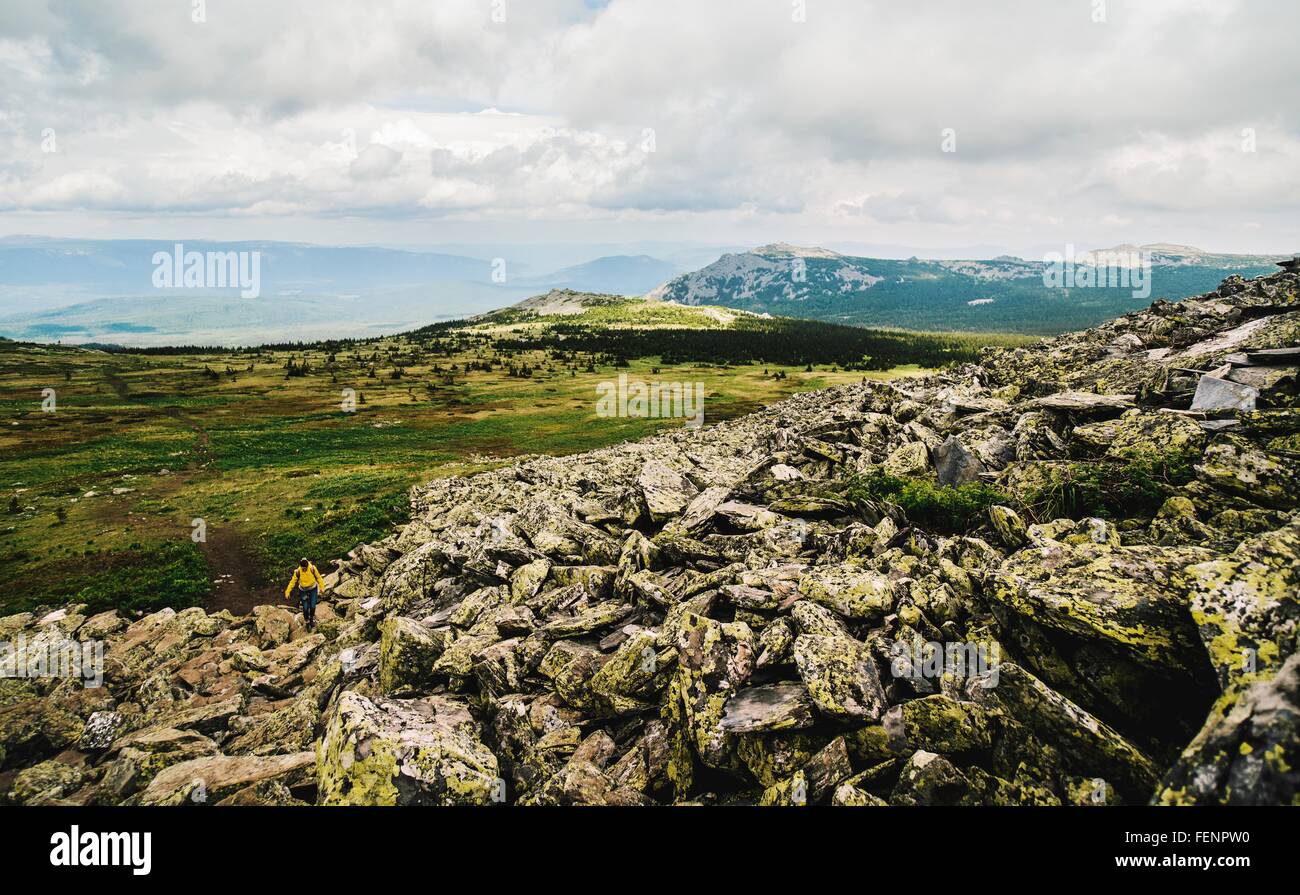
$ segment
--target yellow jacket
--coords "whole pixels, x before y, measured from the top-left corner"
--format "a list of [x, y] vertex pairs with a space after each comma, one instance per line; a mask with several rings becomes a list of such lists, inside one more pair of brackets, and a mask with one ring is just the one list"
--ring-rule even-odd
[[315, 584], [323, 594], [324, 588], [324, 582], [317, 569], [313, 563], [309, 563], [306, 571], [300, 567], [295, 567], [293, 575], [285, 591], [285, 597], [289, 598], [297, 587], [307, 588]]

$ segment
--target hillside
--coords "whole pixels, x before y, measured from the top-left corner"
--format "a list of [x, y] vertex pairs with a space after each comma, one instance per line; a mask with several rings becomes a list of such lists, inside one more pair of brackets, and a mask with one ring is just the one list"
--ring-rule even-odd
[[659, 300], [554, 290], [504, 309], [462, 321], [451, 321], [417, 330], [412, 337], [459, 335], [500, 349], [560, 352], [582, 351], [617, 358], [658, 356], [664, 363], [707, 361], [743, 364], [831, 364], [849, 370], [887, 370], [906, 363], [929, 367], [975, 359], [983, 346], [1022, 344], [1029, 339], [993, 334], [944, 334], [872, 329], [740, 311], [724, 307], [704, 305], [688, 306]]
[[[596, 417], [599, 388], [620, 380], [699, 384], [707, 421], [736, 417], [798, 392], [871, 377], [890, 378], [923, 370], [917, 360], [936, 363], [975, 358], [983, 341], [912, 336], [880, 344], [904, 350], [896, 366], [873, 360], [864, 371], [836, 363], [838, 349], [859, 368], [864, 346], [876, 353], [876, 342], [860, 330], [792, 322], [797, 330], [831, 335], [795, 343], [778, 328], [766, 333], [727, 331], [724, 322], [743, 314], [575, 293], [555, 293], [528, 300], [515, 309], [386, 338], [323, 342], [305, 340], [245, 349], [176, 346], [144, 349], [78, 348], [0, 341], [0, 406], [5, 412], [0, 500], [11, 503], [0, 527], [0, 614], [52, 600], [144, 609], [227, 606], [241, 613], [275, 595], [273, 582], [305, 552], [333, 554], [382, 535], [407, 515], [406, 489], [437, 476], [483, 469], [523, 453], [572, 454], [684, 424], [680, 418], [647, 416]], [[731, 361], [720, 339], [741, 339], [747, 352], [768, 356], [763, 362]], [[189, 535], [194, 518], [207, 520], [208, 541], [192, 544]], [[41, 397], [52, 388], [55, 404], [45, 413]], [[547, 323], [582, 322], [553, 333]]]
[[0, 799], [27, 804], [594, 804], [933, 805], [1294, 804], [1300, 793], [1300, 497], [1300, 274], [1286, 271], [1248, 281], [1230, 276], [1215, 292], [1175, 305], [1163, 301], [1089, 331], [987, 353], [980, 361], [914, 380], [850, 381], [701, 429], [679, 429], [566, 457], [528, 456], [475, 475], [443, 477], [412, 491], [412, 520], [394, 534], [351, 551], [330, 573], [317, 632], [283, 608], [262, 605], [250, 616], [167, 609], [149, 614], [73, 605], [0, 618], [0, 633], [47, 644], [65, 637], [107, 642], [104, 687], [89, 690], [41, 679], [7, 680], [0, 708]]
[[[1134, 298], [1133, 290], [1120, 288], [1045, 288], [1043, 281], [1044, 263], [1005, 257], [988, 260], [896, 260], [853, 257], [821, 249], [776, 244], [737, 254], [727, 254], [702, 269], [676, 277], [651, 292], [649, 297], [691, 305], [712, 304], [747, 310], [860, 325], [943, 331], [1000, 331], [1049, 335], [1090, 326], [1148, 304], [1154, 298], [1178, 299], [1212, 290], [1228, 274], [1255, 276], [1274, 270], [1274, 258], [1212, 254], [1188, 247], [1159, 244], [1140, 247], [1152, 257], [1151, 294]], [[1079, 264], [1138, 247], [1118, 246], [1100, 253], [1079, 252]]]

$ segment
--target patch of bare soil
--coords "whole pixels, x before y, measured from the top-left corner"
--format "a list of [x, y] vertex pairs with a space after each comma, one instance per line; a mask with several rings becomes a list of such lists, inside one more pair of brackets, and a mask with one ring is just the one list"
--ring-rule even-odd
[[202, 606], [209, 614], [225, 609], [236, 615], [247, 615], [257, 605], [284, 603], [282, 590], [273, 582], [267, 580], [261, 571], [255, 557], [239, 533], [229, 529], [209, 530], [206, 542], [198, 545], [208, 564], [213, 585], [212, 593]]

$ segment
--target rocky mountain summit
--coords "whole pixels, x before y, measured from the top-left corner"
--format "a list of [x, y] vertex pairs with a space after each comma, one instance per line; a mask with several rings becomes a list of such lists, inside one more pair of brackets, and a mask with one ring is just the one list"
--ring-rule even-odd
[[1300, 796], [1300, 389], [1300, 275], [1286, 271], [1248, 281], [1229, 277], [1215, 293], [1151, 308], [1029, 348], [989, 351], [982, 362], [923, 378], [803, 394], [741, 419], [566, 458], [530, 457], [473, 477], [439, 480], [413, 494], [414, 520], [384, 542], [360, 547], [333, 572], [314, 634], [285, 609], [266, 605], [247, 617], [166, 610], [135, 620], [73, 607], [0, 619], [0, 640], [33, 647], [70, 641], [105, 643], [102, 688], [78, 680], [22, 677], [0, 680], [0, 799], [25, 804], [835, 804], [1296, 804]]

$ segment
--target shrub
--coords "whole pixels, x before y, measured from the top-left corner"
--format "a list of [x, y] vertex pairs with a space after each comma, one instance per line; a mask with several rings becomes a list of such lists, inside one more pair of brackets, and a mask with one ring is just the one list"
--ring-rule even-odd
[[1094, 517], [1109, 518], [1154, 515], [1167, 498], [1175, 493], [1177, 487], [1190, 481], [1193, 471], [1185, 457], [1175, 457], [1138, 460], [1126, 463], [1100, 462], [1071, 463], [1054, 471], [1049, 483], [1025, 494], [1020, 501], [1022, 507], [1032, 518], [1041, 520]]
[[850, 479], [844, 493], [847, 498], [892, 503], [902, 508], [911, 522], [927, 530], [942, 534], [962, 534], [986, 520], [989, 506], [1007, 501], [1006, 495], [997, 487], [981, 482], [974, 482], [957, 486], [940, 486], [928, 479], [895, 476], [884, 473], [854, 476]]

